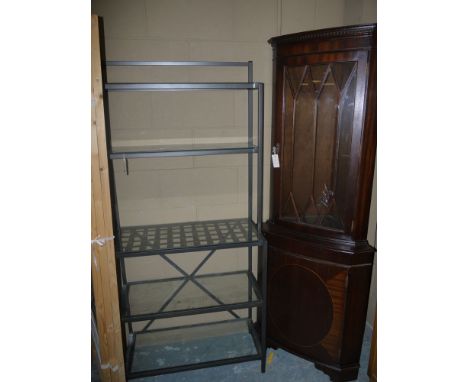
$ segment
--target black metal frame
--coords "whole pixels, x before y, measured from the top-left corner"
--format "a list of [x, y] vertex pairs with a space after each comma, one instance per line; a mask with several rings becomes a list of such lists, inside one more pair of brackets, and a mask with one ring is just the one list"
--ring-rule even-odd
[[[123, 325], [128, 325], [128, 345], [126, 353], [126, 370], [128, 378], [136, 378], [260, 359], [262, 372], [265, 372], [266, 358], [266, 242], [261, 231], [263, 211], [263, 161], [264, 87], [263, 83], [253, 81], [253, 62], [173, 61], [107, 61], [105, 66], [203, 66], [246, 67], [248, 72], [248, 82], [172, 83], [105, 83], [106, 92], [123, 91], [180, 91], [203, 90], [248, 90], [248, 144], [234, 147], [211, 148], [207, 147], [190, 147], [180, 150], [164, 147], [128, 151], [120, 150], [113, 151], [112, 144], [108, 142], [109, 159], [113, 170], [112, 159], [124, 159], [128, 170], [127, 159], [142, 158], [236, 154], [244, 153], [248, 155], [248, 218], [244, 219], [247, 223], [247, 230], [241, 226], [242, 240], [225, 240], [229, 235], [233, 234], [232, 230], [224, 234], [217, 228], [218, 240], [199, 241], [192, 245], [186, 245], [183, 239], [179, 246], [174, 245], [163, 248], [159, 245], [160, 237], [155, 238], [151, 246], [141, 234], [142, 248], [133, 252], [122, 241], [123, 234], [127, 234], [127, 229], [140, 229], [144, 233], [151, 229], [157, 231], [164, 229], [172, 236], [173, 225], [144, 226], [128, 228], [120, 226], [117, 198], [113, 198], [113, 208], [116, 224], [116, 250], [121, 280], [120, 296], [122, 309], [121, 321]], [[149, 328], [156, 319], [198, 314], [221, 311], [227, 311], [238, 321], [246, 320], [258, 354], [239, 357], [132, 373], [131, 368], [136, 336], [142, 333], [175, 329], [171, 328], [151, 330]], [[181, 284], [174, 290], [157, 312], [147, 314], [131, 315], [129, 295], [131, 286], [136, 284], [160, 282], [180, 279]], [[125, 267], [125, 258], [158, 255], [179, 272], [183, 277], [135, 282], [127, 282]], [[219, 276], [243, 273], [247, 274], [248, 284], [248, 301], [232, 304], [226, 304], [211, 291], [198, 282], [199, 277]], [[217, 249], [246, 247], [248, 251], [248, 267], [247, 271], [218, 273], [198, 276], [196, 274]], [[172, 311], [164, 311], [189, 281], [213, 299], [217, 305]], [[202, 251], [210, 251], [190, 274], [186, 272], [168, 257], [169, 254]], [[252, 213], [253, 185], [253, 154], [257, 154], [257, 220], [254, 224]], [[262, 278], [260, 286], [252, 272], [252, 250], [253, 246], [258, 246]], [[253, 145], [253, 91], [257, 91], [258, 113], [257, 129], [258, 145]], [[252, 321], [252, 310], [255, 307], [260, 309], [257, 319], [260, 325], [260, 341]], [[229, 227], [230, 220], [184, 223], [190, 225], [205, 224], [204, 229], [208, 238], [207, 224], [225, 224]], [[132, 326], [133, 322], [150, 320], [141, 331], [135, 332]], [[248, 318], [241, 319], [234, 309], [248, 309]], [[113, 182], [113, 194], [117, 195], [115, 182]], [[183, 326], [188, 328], [211, 323]]]

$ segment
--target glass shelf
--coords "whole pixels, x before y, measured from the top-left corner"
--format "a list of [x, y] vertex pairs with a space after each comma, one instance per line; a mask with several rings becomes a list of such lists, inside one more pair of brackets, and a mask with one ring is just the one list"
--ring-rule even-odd
[[135, 321], [147, 319], [169, 317], [226, 310], [247, 308], [261, 305], [260, 293], [254, 276], [246, 271], [224, 273], [195, 276], [191, 279], [186, 277], [128, 283], [128, 291], [129, 311], [124, 319], [128, 321]]
[[[248, 219], [242, 218], [240, 219], [234, 219], [176, 223], [157, 225], [153, 225], [122, 227], [120, 235], [122, 248], [118, 255], [129, 256], [142, 256], [163, 253], [175, 253], [197, 251], [208, 249], [217, 249], [259, 245], [256, 225], [252, 222], [248, 223]], [[251, 230], [251, 237], [249, 240], [249, 225]]]
[[153, 145], [131, 146], [114, 146], [109, 156], [112, 159], [122, 159], [162, 157], [198, 156], [251, 153], [258, 153], [258, 147], [244, 142], [237, 142], [239, 143], [195, 144], [171, 145]]
[[128, 363], [129, 379], [205, 367], [261, 359], [261, 353], [258, 338], [251, 321], [247, 319], [233, 320], [149, 331], [135, 333], [134, 341], [128, 349], [129, 354]]

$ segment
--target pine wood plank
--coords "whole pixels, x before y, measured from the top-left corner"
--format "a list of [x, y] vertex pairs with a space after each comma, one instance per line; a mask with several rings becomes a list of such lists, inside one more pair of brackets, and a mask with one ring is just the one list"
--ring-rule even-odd
[[[114, 243], [111, 239], [102, 246], [92, 244], [92, 274], [93, 288], [96, 310], [96, 318], [99, 335], [101, 362], [101, 378], [103, 382], [118, 382], [125, 381], [125, 374], [121, 331]], [[91, 92], [92, 109], [91, 118], [92, 169], [92, 239], [99, 237], [113, 237], [113, 232], [107, 154], [101, 65], [99, 31], [99, 20], [96, 15], [92, 15], [91, 23], [92, 33], [92, 53], [91, 57], [92, 65]]]

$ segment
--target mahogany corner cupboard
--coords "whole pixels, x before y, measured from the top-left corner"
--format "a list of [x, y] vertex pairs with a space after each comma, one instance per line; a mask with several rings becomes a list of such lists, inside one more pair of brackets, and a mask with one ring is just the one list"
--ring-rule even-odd
[[282, 348], [312, 361], [334, 381], [348, 381], [357, 379], [360, 355], [365, 325], [374, 251], [367, 241], [367, 233], [376, 148], [376, 24], [325, 29], [280, 36], [268, 40], [273, 47], [274, 65], [274, 77], [272, 150], [279, 155], [279, 167], [272, 168], [271, 219], [262, 227], [268, 242], [267, 328], [269, 345]]

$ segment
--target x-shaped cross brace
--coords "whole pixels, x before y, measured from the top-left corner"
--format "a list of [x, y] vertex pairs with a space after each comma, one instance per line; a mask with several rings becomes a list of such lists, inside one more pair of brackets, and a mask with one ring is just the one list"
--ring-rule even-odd
[[[173, 300], [188, 282], [191, 281], [203, 291], [220, 305], [224, 305], [224, 303], [210, 291], [197, 280], [196, 281], [195, 275], [214, 253], [216, 250], [214, 249], [209, 252], [196, 268], [189, 274], [177, 265], [174, 261], [169, 258], [164, 254], [159, 255], [167, 262], [184, 276], [185, 276], [185, 280], [181, 283], [167, 299], [158, 311], [158, 313], [163, 312], [166, 308]], [[153, 323], [156, 319], [152, 319], [143, 329], [142, 331], [146, 331]], [[236, 318], [241, 318], [233, 311], [228, 309], [228, 312]]]

